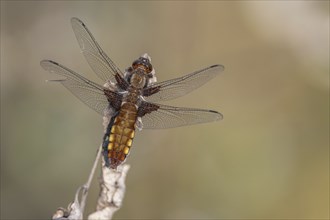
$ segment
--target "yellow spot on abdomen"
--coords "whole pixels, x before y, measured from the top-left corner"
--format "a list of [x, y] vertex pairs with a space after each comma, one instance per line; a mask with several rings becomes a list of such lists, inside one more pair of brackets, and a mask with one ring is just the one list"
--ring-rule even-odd
[[126, 156], [129, 152], [130, 148], [126, 146], [126, 148], [125, 146], [123, 151]]
[[113, 142], [115, 138], [115, 135], [114, 134], [110, 134], [109, 139], [110, 142]]
[[115, 133], [116, 125], [113, 125], [111, 129], [111, 133]]
[[117, 134], [121, 134], [119, 133], [123, 132], [123, 127], [122, 127], [118, 125], [113, 125], [111, 129], [111, 133]]
[[131, 147], [132, 143], [132, 139], [128, 139], [126, 143], [127, 146]]
[[111, 150], [113, 147], [113, 143], [111, 141], [108, 145], [108, 150]]

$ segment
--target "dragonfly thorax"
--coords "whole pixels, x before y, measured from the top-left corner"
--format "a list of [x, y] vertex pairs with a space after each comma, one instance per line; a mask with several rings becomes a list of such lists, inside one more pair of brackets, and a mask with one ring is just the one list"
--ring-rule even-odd
[[147, 80], [146, 75], [145, 75], [143, 70], [139, 69], [133, 72], [131, 77], [130, 78], [130, 82], [131, 86], [132, 86], [137, 89], [141, 89], [146, 86]]

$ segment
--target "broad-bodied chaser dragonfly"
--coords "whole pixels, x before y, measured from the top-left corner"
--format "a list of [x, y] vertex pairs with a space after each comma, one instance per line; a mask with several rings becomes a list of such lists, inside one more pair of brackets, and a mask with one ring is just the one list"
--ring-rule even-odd
[[140, 131], [143, 127], [149, 129], [168, 128], [210, 122], [222, 119], [222, 114], [216, 111], [192, 108], [176, 107], [155, 103], [159, 101], [165, 101], [177, 98], [186, 94], [199, 87], [216, 76], [225, 69], [222, 65], [213, 65], [181, 77], [161, 82], [156, 82], [155, 71], [151, 63], [150, 58], [146, 53], [133, 62], [131, 66], [122, 72], [106, 54], [101, 48], [83, 22], [76, 18], [71, 18], [72, 27], [82, 51], [90, 66], [100, 79], [106, 83], [103, 86], [89, 80], [79, 74], [56, 62], [49, 60], [45, 60], [41, 61], [41, 66], [48, 71], [65, 77], [64, 79], [56, 80], [62, 84], [84, 103], [97, 112], [108, 117], [108, 125], [103, 140], [103, 154], [106, 166], [115, 169], [125, 160], [130, 151], [136, 128]]

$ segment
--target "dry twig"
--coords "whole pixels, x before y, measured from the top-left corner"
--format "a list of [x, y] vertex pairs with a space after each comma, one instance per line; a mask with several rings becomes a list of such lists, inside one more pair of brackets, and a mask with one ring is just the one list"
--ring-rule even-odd
[[[102, 175], [100, 181], [100, 188], [101, 186], [99, 197], [97, 203], [96, 212], [89, 215], [88, 219], [92, 220], [99, 219], [108, 220], [112, 219], [113, 214], [120, 208], [124, 197], [125, 191], [125, 181], [127, 173], [129, 169], [129, 165], [126, 164], [118, 166], [117, 170], [111, 169], [105, 166], [104, 160], [102, 160]], [[96, 158], [95, 160], [87, 182], [77, 190], [74, 201], [68, 205], [68, 208], [61, 207], [57, 209], [52, 218], [58, 220], [78, 220], [83, 219], [83, 214], [87, 199], [89, 189], [97, 167], [98, 162], [100, 158], [102, 150], [102, 146], [100, 146], [97, 152]], [[79, 196], [81, 193], [81, 201], [79, 201]]]

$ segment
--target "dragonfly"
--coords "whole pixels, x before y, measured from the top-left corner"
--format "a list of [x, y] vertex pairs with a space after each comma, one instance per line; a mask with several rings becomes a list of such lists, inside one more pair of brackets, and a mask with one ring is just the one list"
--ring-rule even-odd
[[138, 130], [147, 129], [158, 129], [171, 128], [215, 121], [222, 119], [223, 115], [217, 111], [202, 109], [182, 107], [176, 107], [157, 103], [159, 102], [171, 100], [185, 95], [198, 88], [221, 73], [224, 69], [223, 65], [213, 65], [180, 77], [161, 82], [157, 82], [155, 74], [155, 70], [151, 63], [151, 59], [148, 54], [144, 54], [137, 59], [124, 71], [120, 70], [101, 48], [85, 24], [77, 18], [72, 18], [71, 23], [73, 30], [79, 44], [80, 48], [91, 68], [95, 73], [104, 83], [103, 86], [88, 79], [68, 68], [52, 60], [42, 60], [40, 64], [42, 68], [51, 73], [65, 77], [62, 79], [52, 80], [60, 83], [85, 104], [106, 118], [106, 128], [102, 144], [102, 152], [106, 167], [115, 169], [125, 161], [130, 152], [136, 129]]

